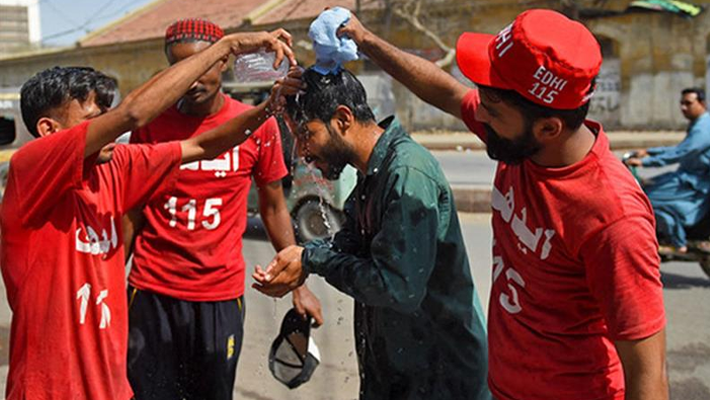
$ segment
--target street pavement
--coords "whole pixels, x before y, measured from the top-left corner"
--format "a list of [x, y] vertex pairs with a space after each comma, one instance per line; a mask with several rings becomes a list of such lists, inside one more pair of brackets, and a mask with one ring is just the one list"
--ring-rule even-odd
[[[490, 211], [490, 194], [497, 163], [489, 158], [484, 150], [437, 150], [431, 151], [439, 162], [452, 188], [456, 202], [457, 210], [461, 212], [473, 212], [477, 213]], [[638, 172], [641, 177], [646, 178], [675, 169], [676, 165], [659, 168], [639, 168]], [[620, 160], [625, 150], [615, 150], [615, 154]]]
[[[269, 348], [278, 331], [282, 317], [291, 306], [290, 298], [275, 300], [268, 298], [248, 287], [246, 294], [246, 333], [238, 370], [235, 399], [260, 400], [349, 400], [358, 398], [359, 380], [353, 342], [352, 320], [353, 304], [350, 299], [330, 287], [320, 277], [311, 277], [308, 281], [309, 287], [321, 300], [326, 321], [325, 325], [313, 333], [321, 353], [321, 364], [310, 381], [296, 390], [289, 390], [271, 377], [267, 361]], [[676, 263], [662, 264], [665, 298], [668, 321], [668, 359], [672, 400], [710, 400], [710, 303], [710, 279], [703, 274], [696, 263]], [[487, 309], [491, 275], [491, 233], [488, 214], [460, 214], [461, 221], [473, 274], [483, 306]], [[274, 255], [259, 219], [249, 219], [249, 230], [244, 245], [245, 258], [248, 266], [268, 263]], [[8, 328], [10, 321], [10, 311], [4, 296], [0, 296], [0, 392], [4, 394], [4, 384], [7, 371]], [[253, 281], [248, 277], [248, 286]]]

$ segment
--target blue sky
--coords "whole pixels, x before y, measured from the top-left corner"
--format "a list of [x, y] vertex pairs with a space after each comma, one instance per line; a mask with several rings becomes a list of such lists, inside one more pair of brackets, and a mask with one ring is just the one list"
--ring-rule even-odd
[[40, 12], [42, 40], [44, 45], [70, 45], [91, 31], [99, 28], [150, 2], [150, 0], [40, 0]]

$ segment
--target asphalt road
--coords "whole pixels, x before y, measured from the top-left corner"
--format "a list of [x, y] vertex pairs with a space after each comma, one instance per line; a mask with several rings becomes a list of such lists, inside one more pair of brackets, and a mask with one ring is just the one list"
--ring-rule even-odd
[[[477, 150], [479, 151], [435, 151], [433, 153], [438, 160], [451, 186], [471, 186], [488, 187], [492, 184], [496, 166], [496, 162], [488, 158], [485, 151]], [[675, 166], [660, 168], [639, 168], [639, 175], [645, 178], [674, 169]], [[616, 152], [615, 154], [620, 158], [624, 152]]]
[[[321, 300], [327, 323], [313, 333], [322, 354], [322, 362], [310, 382], [295, 390], [289, 390], [276, 381], [269, 372], [267, 361], [269, 348], [278, 331], [281, 319], [290, 306], [290, 299], [272, 300], [249, 288], [246, 294], [246, 336], [239, 363], [235, 399], [268, 400], [348, 400], [357, 398], [359, 381], [353, 343], [352, 322], [353, 301], [327, 285], [321, 278], [309, 278], [308, 284]], [[672, 400], [710, 400], [710, 279], [705, 277], [696, 263], [669, 263], [662, 265], [664, 291], [668, 320], [668, 360]], [[489, 216], [485, 214], [461, 214], [461, 220], [473, 273], [483, 305], [487, 308], [491, 269]], [[247, 266], [268, 263], [274, 253], [264, 234], [259, 219], [251, 219], [250, 231], [244, 245]], [[4, 393], [4, 386], [7, 369], [8, 334], [11, 314], [4, 296], [0, 296], [0, 393]]]
[[[262, 297], [251, 289], [247, 295], [247, 335], [240, 363], [235, 394], [239, 399], [276, 400], [289, 399], [300, 400], [320, 399], [325, 400], [356, 399], [358, 394], [358, 376], [352, 340], [352, 301], [328, 286], [321, 278], [309, 278], [309, 286], [321, 298], [327, 323], [314, 334], [322, 355], [322, 364], [307, 384], [293, 391], [281, 387], [270, 375], [266, 362], [268, 349], [277, 329], [282, 316], [290, 306], [290, 299], [276, 301]], [[671, 386], [671, 398], [675, 400], [710, 400], [710, 279], [704, 275], [696, 263], [676, 263], [662, 264], [665, 299], [668, 319], [667, 337], [668, 343], [667, 353]], [[460, 214], [472, 269], [483, 305], [487, 308], [490, 285], [490, 252], [491, 234], [488, 215]], [[258, 220], [252, 220], [251, 225], [256, 226], [245, 246], [245, 255], [248, 265], [268, 262], [273, 254], [271, 247], [261, 236]]]

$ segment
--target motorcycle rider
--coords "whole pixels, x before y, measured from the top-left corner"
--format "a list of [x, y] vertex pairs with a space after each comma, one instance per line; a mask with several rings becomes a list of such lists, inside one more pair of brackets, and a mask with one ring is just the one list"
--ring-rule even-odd
[[[680, 107], [684, 117], [690, 121], [685, 139], [676, 146], [666, 147], [656, 147], [637, 151], [635, 155], [624, 162], [629, 166], [648, 167], [659, 167], [679, 163], [677, 170], [659, 175], [644, 184], [644, 189], [651, 202], [656, 216], [659, 239], [672, 247], [668, 248], [661, 246], [660, 252], [673, 252], [684, 253], [688, 252], [686, 233], [686, 228], [695, 225], [703, 219], [710, 209], [710, 128], [710, 115], [707, 110], [705, 91], [699, 88], [686, 88], [681, 93]], [[710, 243], [699, 243], [697, 248], [710, 253]]]

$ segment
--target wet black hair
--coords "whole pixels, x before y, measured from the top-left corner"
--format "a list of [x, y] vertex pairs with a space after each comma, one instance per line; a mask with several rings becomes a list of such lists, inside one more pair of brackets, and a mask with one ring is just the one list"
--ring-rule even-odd
[[99, 107], [108, 109], [111, 105], [116, 88], [116, 81], [100, 72], [88, 67], [54, 67], [38, 73], [24, 83], [21, 89], [21, 109], [23, 121], [31, 134], [36, 137], [40, 137], [36, 125], [40, 118], [48, 116], [50, 112], [64, 105], [69, 101], [76, 99], [81, 102], [85, 101], [93, 91], [96, 96], [96, 103]]
[[[534, 103], [513, 90], [505, 90], [480, 85], [480, 87], [485, 90], [491, 96], [494, 101], [502, 101], [520, 111], [524, 120], [525, 126], [532, 127], [533, 123], [538, 119], [556, 117], [562, 120], [566, 128], [574, 131], [580, 127], [584, 122], [587, 116], [589, 109], [590, 101], [575, 109], [567, 110], [554, 109]], [[596, 87], [596, 78], [594, 78], [590, 84], [589, 95], [593, 92]]]
[[687, 94], [693, 93], [696, 94], [697, 100], [700, 102], [704, 102], [706, 99], [706, 94], [704, 89], [696, 87], [690, 87], [692, 88], [687, 88], [682, 90], [681, 95], [683, 96]]
[[375, 117], [367, 102], [366, 92], [361, 82], [348, 70], [341, 68], [336, 72], [323, 75], [310, 68], [304, 71], [302, 79], [307, 86], [304, 94], [287, 97], [286, 110], [289, 117], [299, 126], [305, 123], [316, 119], [326, 123], [330, 121], [334, 115], [338, 106], [347, 106], [353, 114], [356, 121], [362, 123], [375, 122]]

